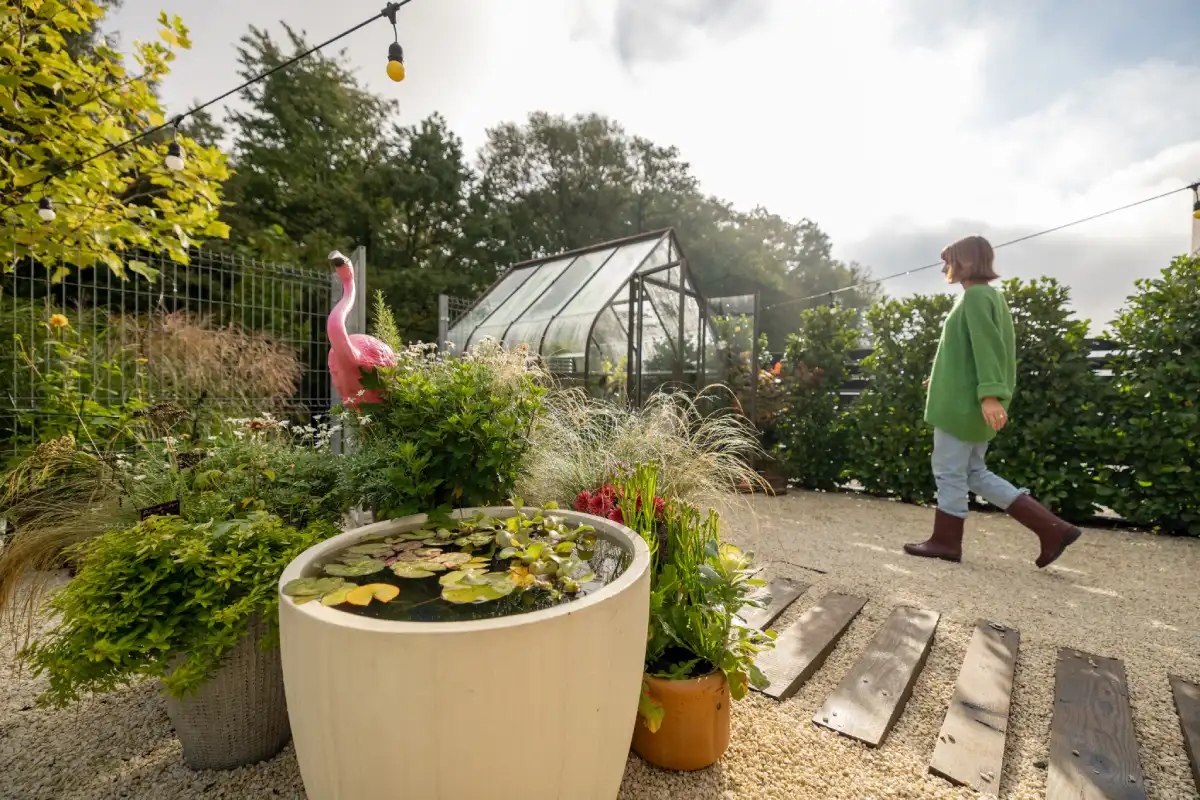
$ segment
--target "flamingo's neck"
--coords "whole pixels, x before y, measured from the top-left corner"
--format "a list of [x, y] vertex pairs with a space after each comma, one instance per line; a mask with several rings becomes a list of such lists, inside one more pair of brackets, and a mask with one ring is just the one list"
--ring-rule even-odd
[[346, 329], [346, 322], [349, 312], [353, 308], [355, 293], [355, 285], [352, 271], [348, 271], [348, 276], [342, 277], [343, 291], [343, 296], [330, 313], [327, 324], [327, 331], [332, 349], [350, 354], [355, 352]]

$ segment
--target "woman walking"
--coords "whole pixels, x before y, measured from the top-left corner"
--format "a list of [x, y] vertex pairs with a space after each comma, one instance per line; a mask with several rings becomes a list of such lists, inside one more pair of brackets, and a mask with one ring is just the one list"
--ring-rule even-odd
[[989, 284], [1000, 276], [994, 270], [994, 250], [987, 240], [979, 236], [967, 236], [942, 250], [943, 270], [947, 283], [958, 284], [964, 289], [945, 321], [928, 386], [925, 421], [934, 427], [933, 472], [937, 487], [937, 507], [932, 537], [924, 543], [903, 545], [908, 554], [960, 562], [969, 492], [973, 492], [1007, 513], [1038, 536], [1042, 549], [1035, 565], [1041, 569], [1056, 560], [1081, 534], [1080, 530], [1062, 520], [1032, 498], [986, 468], [985, 457], [989, 443], [1008, 422], [1007, 410], [1016, 387], [1016, 349], [1012, 317], [1003, 293]]

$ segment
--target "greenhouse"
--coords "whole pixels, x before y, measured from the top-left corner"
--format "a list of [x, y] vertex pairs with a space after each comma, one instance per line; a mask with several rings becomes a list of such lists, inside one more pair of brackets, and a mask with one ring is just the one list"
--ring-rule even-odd
[[664, 384], [682, 384], [695, 387], [719, 378], [716, 362], [717, 348], [709, 318], [710, 305], [697, 290], [674, 232], [668, 228], [513, 265], [498, 281], [455, 319], [448, 319], [444, 344], [450, 353], [460, 353], [489, 338], [512, 348], [524, 345], [543, 358], [549, 369], [560, 377], [586, 387], [591, 394], [625, 395], [637, 402]]

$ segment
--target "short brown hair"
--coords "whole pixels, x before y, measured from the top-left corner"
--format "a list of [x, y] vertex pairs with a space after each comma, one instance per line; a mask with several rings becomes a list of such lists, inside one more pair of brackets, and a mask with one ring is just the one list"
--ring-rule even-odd
[[994, 268], [994, 249], [983, 236], [973, 235], [961, 239], [945, 247], [940, 254], [943, 261], [951, 266], [954, 279], [960, 281], [991, 281], [1000, 277]]

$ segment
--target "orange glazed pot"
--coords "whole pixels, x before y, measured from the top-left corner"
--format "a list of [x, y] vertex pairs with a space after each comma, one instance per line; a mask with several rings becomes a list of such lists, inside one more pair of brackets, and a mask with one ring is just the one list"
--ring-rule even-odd
[[670, 680], [644, 675], [649, 694], [663, 706], [664, 716], [659, 731], [652, 733], [640, 715], [634, 730], [632, 749], [647, 762], [670, 770], [689, 771], [705, 768], [717, 762], [727, 749], [730, 735], [730, 691], [724, 674], [718, 671], [703, 677], [683, 680]]

